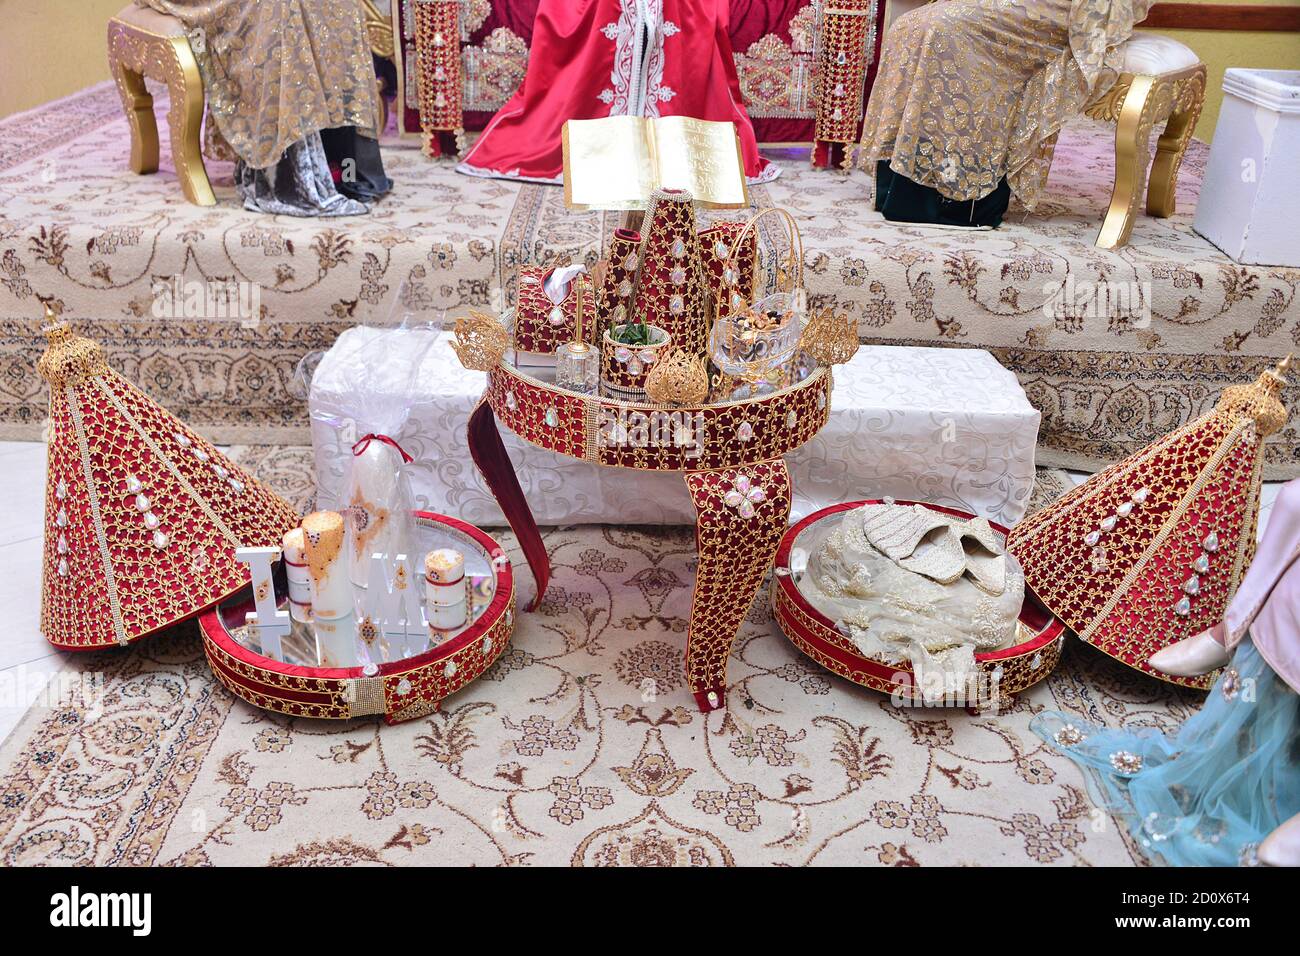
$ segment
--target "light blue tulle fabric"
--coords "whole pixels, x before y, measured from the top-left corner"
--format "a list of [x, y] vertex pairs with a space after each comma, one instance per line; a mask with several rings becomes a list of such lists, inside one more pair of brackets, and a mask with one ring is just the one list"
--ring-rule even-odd
[[1094, 773], [1086, 773], [1093, 800], [1123, 822], [1146, 851], [1175, 866], [1229, 866], [1253, 864], [1256, 845], [1276, 827], [1300, 811], [1300, 697], [1270, 669], [1249, 640], [1242, 641], [1228, 667], [1210, 691], [1203, 708], [1170, 737], [1150, 728], [1136, 731], [1092, 727], [1060, 712], [1038, 714], [1031, 725], [1035, 732]]

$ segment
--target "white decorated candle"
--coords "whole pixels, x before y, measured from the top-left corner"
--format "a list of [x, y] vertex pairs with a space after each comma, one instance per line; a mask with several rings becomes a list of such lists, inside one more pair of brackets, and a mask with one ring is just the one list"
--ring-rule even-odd
[[374, 437], [359, 444], [360, 453], [353, 456], [347, 506], [352, 557], [350, 573], [353, 583], [361, 588], [367, 586], [369, 559], [374, 552], [383, 553], [390, 561], [399, 553], [408, 553], [407, 542], [403, 540], [406, 526], [401, 493], [400, 472], [403, 462], [401, 453], [391, 445]]
[[344, 547], [344, 521], [338, 512], [312, 512], [303, 519], [302, 526], [305, 542], [305, 554], [311, 586], [310, 591], [313, 620], [335, 620], [351, 616], [354, 612], [354, 592], [348, 572], [348, 557]]
[[426, 602], [426, 617], [436, 642], [439, 633], [462, 628], [467, 620], [467, 591], [463, 555], [455, 549], [445, 548], [428, 552], [425, 561]]
[[349, 668], [358, 666], [361, 662], [358, 646], [356, 615], [350, 613], [345, 617], [327, 620], [318, 618], [313, 621], [313, 631], [316, 637], [318, 665], [322, 667], [335, 668]]
[[311, 594], [311, 578], [307, 564], [305, 535], [301, 527], [286, 532], [282, 540], [282, 548], [288, 586], [289, 609], [293, 620], [303, 623], [310, 622], [312, 601]]

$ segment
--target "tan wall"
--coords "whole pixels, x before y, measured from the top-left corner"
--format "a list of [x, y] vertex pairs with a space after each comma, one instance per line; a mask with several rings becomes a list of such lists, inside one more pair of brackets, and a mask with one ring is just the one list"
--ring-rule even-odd
[[69, 94], [92, 84], [109, 78], [105, 47], [106, 20], [127, 4], [128, 0], [0, 0], [0, 116], [5, 116]]
[[[105, 21], [128, 0], [0, 0], [0, 97], [0, 116], [23, 110], [108, 78], [104, 47]], [[1234, 66], [1300, 69], [1300, 34], [1177, 30], [1162, 30], [1192, 47], [1210, 68], [1206, 107], [1196, 133], [1206, 141], [1212, 137], [1221, 99], [1223, 69]], [[1267, 0], [1272, 3], [1300, 6], [1300, 0]]]
[[[1162, 29], [1157, 32], [1176, 38], [1196, 51], [1208, 68], [1206, 104], [1196, 130], [1196, 136], [1209, 142], [1212, 138], [1222, 98], [1222, 84], [1224, 69], [1232, 67], [1251, 67], [1267, 69], [1300, 69], [1300, 33], [1217, 31]], [[1272, 5], [1300, 6], [1300, 0], [1265, 0]], [[1184, 2], [1225, 2], [1225, 0], [1184, 0]]]

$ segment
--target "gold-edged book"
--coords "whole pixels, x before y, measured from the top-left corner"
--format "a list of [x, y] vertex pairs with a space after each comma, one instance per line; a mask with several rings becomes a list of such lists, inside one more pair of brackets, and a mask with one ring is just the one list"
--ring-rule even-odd
[[714, 208], [742, 208], [750, 205], [739, 138], [734, 123], [702, 120], [684, 116], [659, 117], [618, 116], [599, 119], [566, 121], [562, 130], [565, 198], [568, 207], [580, 209], [625, 210], [647, 209], [654, 188], [682, 189], [690, 192], [697, 203]]

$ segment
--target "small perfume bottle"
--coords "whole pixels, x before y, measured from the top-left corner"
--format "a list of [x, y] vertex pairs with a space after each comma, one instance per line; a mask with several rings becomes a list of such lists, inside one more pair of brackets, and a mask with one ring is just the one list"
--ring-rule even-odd
[[572, 341], [561, 345], [556, 349], [556, 383], [560, 388], [583, 393], [595, 393], [598, 384], [600, 357], [599, 350], [590, 345], [584, 338], [584, 306], [590, 299], [590, 283], [586, 274], [576, 277], [576, 316], [574, 337]]

